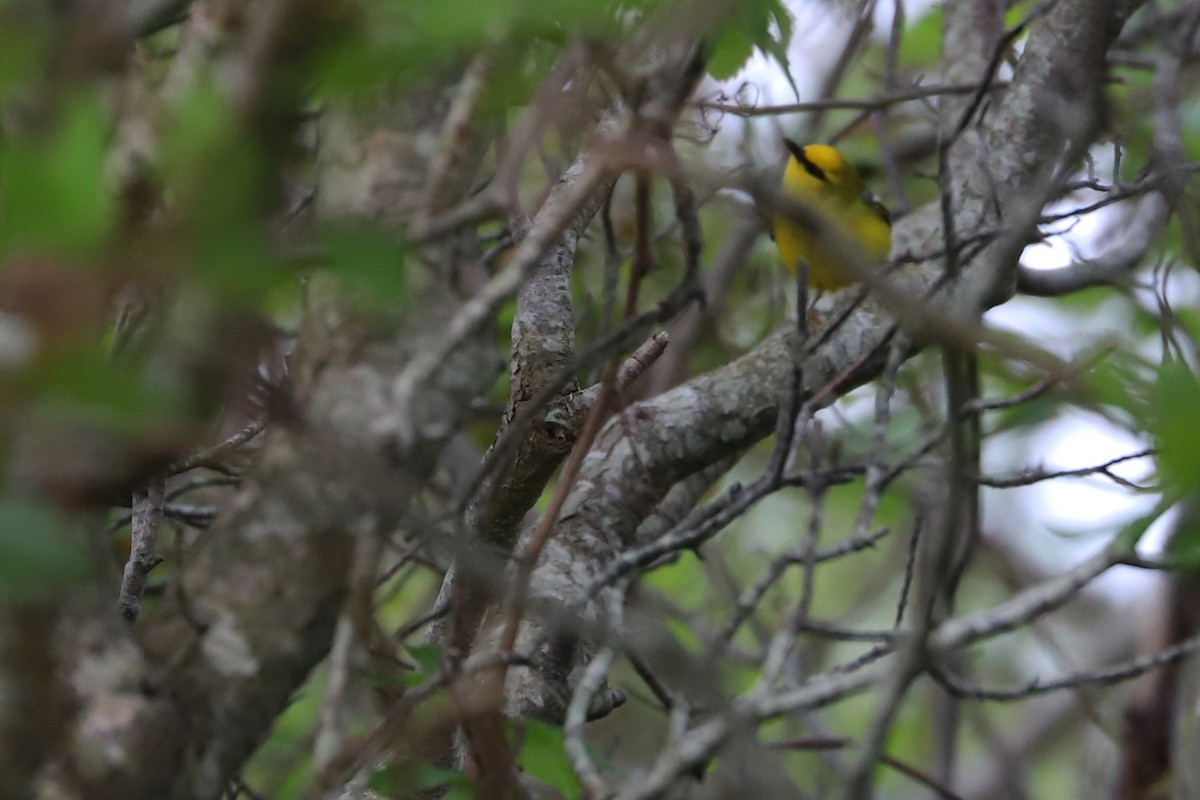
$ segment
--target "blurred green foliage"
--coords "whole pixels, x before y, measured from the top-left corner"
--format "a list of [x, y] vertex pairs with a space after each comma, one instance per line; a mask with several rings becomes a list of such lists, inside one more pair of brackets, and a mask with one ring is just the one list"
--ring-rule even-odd
[[368, 228], [360, 230], [330, 227], [322, 231], [322, 243], [328, 271], [340, 281], [350, 298], [366, 311], [399, 319], [410, 311], [403, 244], [381, 231]]
[[185, 420], [196, 410], [187, 386], [180, 384], [174, 372], [154, 369], [136, 369], [127, 363], [107, 359], [100, 348], [71, 348], [59, 358], [47, 361], [32, 377], [37, 390], [38, 407], [43, 412], [63, 419], [87, 423], [111, 432], [130, 434]]
[[1158, 447], [1157, 458], [1166, 489], [1170, 494], [1179, 495], [1200, 486], [1200, 427], [1197, 423], [1198, 402], [1200, 398], [1200, 382], [1187, 366], [1178, 362], [1168, 362], [1161, 367], [1154, 388], [1149, 425]]
[[210, 81], [201, 79], [181, 101], [179, 109], [163, 138], [162, 179], [174, 194], [184, 226], [184, 254], [194, 258], [193, 277], [225, 302], [256, 304], [270, 289], [290, 277], [281, 267], [264, 229], [264, 216], [273, 201], [267, 192], [276, 184], [263, 150], [264, 144], [241, 129], [229, 98]]
[[734, 76], [750, 58], [756, 50], [774, 59], [784, 72], [794, 91], [798, 92], [790, 74], [787, 48], [792, 36], [792, 20], [789, 12], [781, 0], [751, 0], [735, 5], [719, 35], [714, 37], [708, 64], [709, 73], [718, 80], [725, 80]]
[[563, 732], [561, 728], [534, 719], [525, 719], [513, 724], [519, 729], [518, 738], [521, 744], [517, 759], [521, 769], [536, 779], [552, 786], [566, 797], [579, 797], [581, 792], [581, 787], [572, 769], [563, 744]]
[[115, 214], [114, 193], [105, 180], [104, 165], [110, 141], [110, 123], [102, 111], [97, 98], [81, 94], [64, 103], [46, 129], [8, 137], [0, 153], [0, 259], [21, 255], [58, 255], [75, 264], [87, 264], [85, 259], [104, 246], [106, 238], [111, 235]]
[[51, 505], [36, 499], [9, 492], [0, 494], [0, 603], [6, 604], [49, 599], [68, 587], [79, 583], [91, 574], [92, 568], [84, 541], [68, 535], [68, 530]]
[[[500, 66], [490, 77], [481, 112], [487, 124], [503, 129], [526, 108], [567, 42], [621, 42], [654, 18], [682, 27], [692, 9], [659, 0], [374, 0], [350, 5], [292, 64], [305, 108], [264, 133], [214, 72], [197, 74], [180, 95], [151, 114], [159, 139], [136, 168], [157, 194], [163, 230], [135, 248], [130, 199], [114, 179], [120, 109], [108, 77], [72, 74], [56, 83], [55, 31], [42, 19], [0, 2], [0, 280], [36, 259], [77, 276], [79, 294], [114, 293], [128, 277], [174, 280], [188, 331], [164, 337], [145, 359], [111, 360], [101, 343], [106, 320], [86, 320], [64, 341], [50, 341], [16, 374], [0, 374], [0, 413], [23, 401], [48, 416], [128, 434], [204, 417], [190, 362], [202, 360], [195, 340], [224, 325], [229, 308], [294, 326], [303, 282], [314, 269], [333, 273], [361, 312], [395, 322], [412, 311], [420, 256], [392, 225], [318, 225], [305, 258], [282, 247], [278, 233], [286, 193], [279, 172], [303, 185], [313, 161], [308, 114], [341, 105], [401, 102], [455, 77], [475, 53], [492, 52]], [[1188, 361], [1147, 356], [1161, 323], [1158, 308], [1105, 288], [1030, 308], [1088, 320], [1133, 304], [1131, 331], [1066, 391], [988, 417], [988, 432], [1039, 434], [1069, 399], [1156, 441], [1163, 497], [1150, 513], [1104, 531], [1134, 543], [1178, 499], [1200, 488], [1200, 385]], [[783, 492], [761, 504], [704, 548], [650, 574], [642, 585], [647, 594], [670, 600], [662, 625], [673, 653], [702, 654], [704, 636], [727, 621], [736, 599], [729, 585], [754, 582], [779, 550], [799, 544], [813, 506], [801, 492]], [[814, 588], [814, 615], [876, 629], [892, 624], [920, 481], [914, 474], [895, 484], [883, 496], [872, 526], [890, 530], [876, 548], [821, 567]], [[87, 577], [92, 564], [49, 504], [7, 490], [0, 494], [0, 598], [25, 599]], [[691, 353], [692, 374], [729, 362], [783, 319], [788, 305], [772, 247], [763, 241], [733, 275], [724, 312]], [[278, 798], [302, 797], [311, 779], [310, 750], [326, 676], [319, 670], [295, 699], [246, 769], [247, 780]], [[710, 73], [719, 78], [733, 77], [756, 51], [788, 70], [793, 22], [782, 0], [736, 2], [708, 35]], [[1094, 154], [1123, 148], [1119, 180], [1134, 181], [1144, 172], [1153, 148], [1152, 71], [1116, 70], [1109, 86], [1112, 134]], [[893, 451], [929, 432], [938, 366], [933, 358], [909, 362], [888, 436]], [[522, 722], [520, 765], [570, 798], [579, 794], [556, 727]], [[660, 746], [666, 727], [661, 714], [636, 700], [596, 728], [612, 740], [615, 764]], [[937, 74], [943, 11], [934, 5], [909, 19], [897, 58], [904, 81]], [[794, 609], [804, 572], [795, 565], [771, 588], [758, 614], [737, 632], [736, 647], [754, 654]], [[597, 236], [584, 241], [572, 279], [582, 343], [598, 335], [604, 250]], [[376, 772], [371, 786], [386, 796], [443, 785], [449, 798], [472, 797], [475, 789], [462, 774], [422, 766]], [[428, 608], [437, 578], [424, 570], [410, 584], [381, 587], [379, 622], [391, 630]], [[908, 706], [887, 743], [889, 753], [920, 764], [930, 759], [929, 708]], [[682, 267], [677, 230], [666, 229], [654, 245], [658, 264], [643, 286], [643, 307], [649, 308], [677, 284]], [[871, 406], [852, 396], [827, 414], [852, 459], [869, 451]], [[875, 35], [842, 84], [841, 96], [868, 97], [878, 92], [887, 36]], [[828, 491], [821, 509], [827, 538], [851, 530], [864, 493], [861, 482]], [[1038, 379], [991, 353], [982, 357], [985, 395], [1009, 396], [1030, 388]], [[875, 128], [856, 110], [828, 114], [826, 131], [853, 123], [846, 148], [857, 160], [878, 161]], [[830, 709], [821, 722], [856, 737], [864, 732], [874, 705], [866, 697]], [[979, 660], [989, 676], [1011, 680], [1031, 637], [1017, 636]], [[902, 187], [915, 204], [935, 196], [931, 152], [906, 163]], [[732, 229], [728, 198], [703, 199], [702, 220], [710, 254]], [[173, 29], [147, 44], [147, 74], [158, 89], [181, 42]], [[779, 756], [804, 788], [837, 775], [822, 757], [798, 752]], [[400, 674], [399, 683], [414, 686], [435, 676], [441, 655], [435, 647], [406, 646], [418, 669]], [[962, 607], [981, 607], [1007, 596], [1009, 586], [983, 569]], [[1034, 765], [1037, 796], [1069, 796], [1066, 771], [1047, 766], [1050, 754]], [[867, 644], [816, 642], [804, 653], [811, 663], [857, 657]], [[1200, 157], [1200, 103], [1190, 96], [1181, 107], [1188, 157]], [[1167, 555], [1189, 566], [1200, 562], [1200, 525], [1174, 538]], [[754, 667], [732, 659], [718, 671], [727, 691], [745, 691], [758, 677]], [[933, 106], [917, 102], [888, 112], [903, 133], [927, 123]], [[724, 484], [759, 476], [772, 444], [764, 441]], [[1176, 222], [1157, 250], [1164, 259], [1186, 261], [1184, 226]], [[555, 132], [542, 154], [550, 162], [569, 160], [575, 143]], [[778, 720], [763, 729], [768, 738], [805, 732], [803, 720]], [[971, 729], [964, 736], [967, 757], [989, 751], [988, 732]], [[661, 181], [654, 194], [655, 219], [665, 227], [673, 210]], [[533, 198], [544, 188], [545, 170], [537, 163], [519, 188]], [[1014, 26], [1040, 3], [1012, 3], [1004, 22]], [[641, 691], [639, 679], [623, 664], [614, 673], [614, 683]], [[893, 797], [911, 786], [889, 771], [879, 784]], [[472, 430], [481, 447], [490, 442], [495, 424], [485, 421]], [[1178, 314], [1193, 336], [1200, 325], [1193, 307]], [[500, 313], [498, 339], [512, 322], [512, 303]], [[6, 454], [17, 432], [4, 430], [0, 454]], [[701, 556], [715, 550], [725, 574]], [[1094, 336], [1080, 333], [1080, 348], [1096, 344]], [[492, 399], [504, 399], [503, 378]]]
[[461, 772], [438, 768], [428, 764], [417, 764], [404, 767], [387, 767], [373, 771], [367, 787], [384, 797], [401, 799], [412, 797], [414, 791], [430, 791], [447, 800], [472, 800], [477, 796], [473, 782]]
[[[317, 66], [319, 94], [340, 97], [376, 96], [378, 92], [399, 86], [422, 85], [463, 56], [484, 47], [500, 46], [533, 55], [543, 67], [548, 51], [534, 46], [538, 41], [560, 48], [571, 35], [583, 33], [598, 40], [628, 32], [648, 15], [665, 5], [661, 0], [471, 0], [450, 4], [413, 2], [408, 0], [382, 0], [364, 5], [363, 13], [343, 39], [330, 43], [324, 50]], [[509, 67], [520, 74], [524, 66], [516, 62]]]

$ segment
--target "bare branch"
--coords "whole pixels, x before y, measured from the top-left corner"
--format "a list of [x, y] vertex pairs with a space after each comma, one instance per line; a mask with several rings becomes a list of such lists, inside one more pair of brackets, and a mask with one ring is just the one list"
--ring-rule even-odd
[[990, 477], [985, 476], [977, 479], [980, 484], [994, 488], [1010, 488], [1026, 486], [1045, 481], [1067, 477], [1082, 477], [1099, 474], [1125, 487], [1139, 491], [1145, 491], [1146, 487], [1141, 486], [1111, 471], [1112, 467], [1130, 461], [1154, 456], [1157, 452], [1153, 447], [1135, 453], [1114, 458], [1101, 464], [1090, 467], [1056, 471], [1034, 470], [1021, 471], [1008, 478]]
[[[871, 99], [829, 99], [797, 103], [766, 106], [750, 106], [710, 101], [701, 101], [696, 104], [699, 108], [742, 117], [772, 116], [813, 111], [834, 110], [851, 110], [874, 111], [882, 110], [896, 104], [944, 95], [974, 95], [982, 89], [979, 83], [964, 84], [917, 86], [911, 89], [898, 91]], [[1003, 81], [995, 81], [985, 88], [996, 91], [1009, 85]]]
[[1007, 690], [988, 689], [971, 684], [943, 670], [935, 668], [930, 673], [956, 697], [975, 700], [1008, 702], [1024, 700], [1051, 692], [1107, 686], [1132, 679], [1148, 672], [1177, 662], [1195, 653], [1200, 647], [1200, 636], [1193, 636], [1153, 654], [1105, 669], [1082, 672], [1048, 681], [1034, 679], [1024, 687]]
[[130, 622], [136, 621], [140, 612], [141, 600], [149, 572], [162, 562], [163, 558], [154, 552], [163, 513], [164, 497], [164, 484], [162, 479], [155, 479], [145, 487], [135, 492], [133, 498], [130, 555], [125, 567], [118, 604], [122, 615]]
[[207, 467], [228, 474], [229, 467], [221, 462], [221, 458], [237, 449], [254, 438], [265, 429], [267, 418], [262, 417], [252, 421], [220, 443], [168, 466], [165, 474], [168, 476], [180, 474], [201, 467]]
[[[882, 752], [879, 757], [879, 761], [934, 792], [944, 800], [964, 800], [963, 797], [940, 783], [933, 777], [926, 774], [916, 767]], [[808, 737], [782, 740], [771, 742], [770, 746], [776, 748], [803, 750], [819, 750], [849, 748], [855, 746], [853, 740], [842, 738], [818, 738]]]

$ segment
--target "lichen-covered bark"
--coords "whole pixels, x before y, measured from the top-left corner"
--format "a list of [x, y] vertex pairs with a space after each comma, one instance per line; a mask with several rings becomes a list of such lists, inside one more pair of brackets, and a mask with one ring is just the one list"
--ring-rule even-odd
[[[579, 238], [595, 216], [612, 184], [608, 179], [598, 187], [516, 295], [517, 305], [512, 327], [509, 398], [497, 437], [504, 435], [515, 417], [525, 406], [569, 370], [575, 356], [575, 319], [570, 280]], [[507, 552], [514, 543], [518, 526], [572, 446], [577, 430], [565, 420], [555, 420], [552, 410], [579, 391], [578, 381], [572, 375], [558, 391], [557, 400], [549, 405], [545, 424], [535, 424], [507, 465], [486, 477], [468, 514], [470, 529], [483, 540]], [[581, 159], [559, 181], [568, 184], [578, 179], [585, 164]]]
[[[747, 355], [660, 396], [633, 406], [606, 427], [586, 459], [560, 516], [556, 533], [544, 550], [530, 587], [534, 610], [518, 637], [518, 650], [546, 640], [534, 657], [536, 669], [510, 671], [507, 688], [510, 707], [514, 712], [560, 721], [570, 690], [567, 680], [581, 654], [562, 644], [571, 641], [580, 621], [563, 619], [560, 613], [538, 614], [536, 608], [560, 611], [583, 603], [588, 589], [617, 554], [634, 543], [637, 527], [675, 483], [705, 467], [740, 452], [773, 431], [780, 399], [789, 384], [792, 362], [787, 333], [775, 333]], [[886, 334], [887, 321], [878, 308], [870, 307], [854, 315], [829, 343], [805, 362], [804, 391], [808, 396], [842, 374], [843, 368], [865, 355], [857, 375], [842, 390], [867, 379], [881, 368], [886, 351], [871, 355]], [[603, 624], [610, 595], [602, 595], [584, 609], [582, 623], [586, 628]]]

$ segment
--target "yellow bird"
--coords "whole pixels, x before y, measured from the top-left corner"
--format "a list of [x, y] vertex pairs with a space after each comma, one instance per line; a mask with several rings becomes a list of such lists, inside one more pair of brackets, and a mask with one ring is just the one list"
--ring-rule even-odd
[[[821, 144], [799, 145], [785, 138], [784, 143], [791, 154], [782, 178], [782, 191], [786, 196], [807, 206], [831, 227], [859, 247], [863, 256], [875, 263], [882, 264], [891, 252], [891, 223], [889, 211], [866, 187], [858, 173], [833, 146]], [[809, 286], [819, 290], [835, 290], [855, 283], [855, 278], [836, 255], [837, 247], [826, 248], [822, 246], [820, 235], [793, 219], [777, 214], [773, 220], [773, 236], [784, 265], [794, 274], [801, 259], [807, 264]]]

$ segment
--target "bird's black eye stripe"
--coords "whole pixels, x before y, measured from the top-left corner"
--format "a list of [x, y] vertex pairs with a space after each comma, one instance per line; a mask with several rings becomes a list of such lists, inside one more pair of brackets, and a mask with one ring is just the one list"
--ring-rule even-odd
[[806, 156], [802, 148], [794, 152], [798, 161], [809, 174], [821, 181], [828, 182], [828, 178], [823, 170], [810, 160]]
[[796, 159], [799, 164], [811, 175], [819, 180], [828, 182], [828, 178], [823, 170], [809, 159], [805, 156], [804, 148], [789, 139], [785, 138], [784, 141], [785, 145], [789, 151]]

